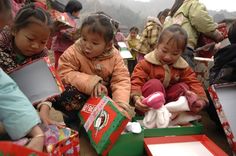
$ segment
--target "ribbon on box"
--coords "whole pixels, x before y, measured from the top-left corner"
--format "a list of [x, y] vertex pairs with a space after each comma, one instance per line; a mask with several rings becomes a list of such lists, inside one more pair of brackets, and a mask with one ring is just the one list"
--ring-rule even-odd
[[97, 116], [103, 109], [104, 107], [110, 99], [108, 97], [104, 96], [103, 96], [100, 101], [97, 105], [93, 110], [91, 114], [87, 120], [84, 125], [84, 127], [86, 131], [87, 132], [93, 123]]

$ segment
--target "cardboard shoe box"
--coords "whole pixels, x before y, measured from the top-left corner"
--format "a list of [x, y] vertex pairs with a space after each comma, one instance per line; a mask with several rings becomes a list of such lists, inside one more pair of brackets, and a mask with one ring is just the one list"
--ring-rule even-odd
[[[175, 135], [177, 136], [184, 135], [201, 134], [203, 130], [203, 125], [201, 123], [194, 121], [196, 122], [192, 122], [188, 125], [184, 126], [176, 126], [164, 128], [158, 128], [148, 129], [144, 129], [144, 136], [145, 138], [149, 137], [153, 137], [168, 136]], [[139, 122], [142, 126], [142, 123], [143, 117], [141, 116], [140, 117], [136, 117], [132, 120]]]
[[108, 97], [107, 96], [103, 96], [101, 97], [95, 98], [91, 98], [87, 101], [82, 109], [79, 114], [79, 117], [88, 136], [91, 144], [99, 155], [107, 155], [108, 153], [112, 148], [114, 144], [117, 140], [129, 121], [129, 119], [118, 110], [118, 106]]

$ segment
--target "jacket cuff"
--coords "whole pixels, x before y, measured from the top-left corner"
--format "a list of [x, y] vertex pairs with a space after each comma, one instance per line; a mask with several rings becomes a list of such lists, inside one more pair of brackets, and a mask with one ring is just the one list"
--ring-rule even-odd
[[52, 104], [52, 103], [48, 101], [43, 101], [45, 102], [42, 102], [37, 105], [37, 108], [39, 111], [42, 105], [47, 105], [51, 110]]
[[102, 78], [96, 75], [94, 75], [90, 80], [88, 83], [87, 89], [85, 89], [85, 94], [90, 95], [92, 92], [96, 84], [97, 85], [100, 81], [104, 80]]

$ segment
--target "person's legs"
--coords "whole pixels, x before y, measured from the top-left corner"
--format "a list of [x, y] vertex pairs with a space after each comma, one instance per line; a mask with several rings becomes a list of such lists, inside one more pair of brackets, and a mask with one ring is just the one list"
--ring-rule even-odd
[[178, 100], [179, 97], [185, 94], [186, 91], [189, 90], [188, 84], [187, 86], [185, 83], [178, 83], [174, 85], [168, 88], [167, 87], [166, 94], [166, 101], [169, 102]]
[[181, 56], [186, 60], [190, 67], [194, 70], [195, 63], [194, 62], [194, 54], [192, 53], [194, 53], [193, 49], [192, 49], [188, 47], [187, 47], [184, 52]]
[[148, 81], [147, 81], [142, 88], [142, 95], [145, 97], [147, 97], [153, 93], [158, 91], [163, 93], [165, 97], [165, 95], [166, 95], [164, 86], [163, 85], [160, 80], [156, 79], [152, 79]]
[[137, 61], [135, 60], [128, 60], [128, 68], [130, 75], [131, 75], [137, 63]]

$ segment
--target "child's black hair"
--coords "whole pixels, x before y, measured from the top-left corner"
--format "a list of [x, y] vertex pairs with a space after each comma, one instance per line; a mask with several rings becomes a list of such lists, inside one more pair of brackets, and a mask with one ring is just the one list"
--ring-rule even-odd
[[162, 11], [161, 10], [157, 16], [159, 19], [163, 16], [165, 18], [169, 15], [170, 9], [167, 8], [165, 9]]
[[[167, 43], [172, 40], [175, 40], [177, 45], [177, 48], [180, 48], [184, 50], [186, 48], [187, 44], [188, 37], [187, 33], [181, 26], [177, 24], [174, 24], [164, 29], [160, 35], [158, 42], [158, 44], [162, 43], [167, 37], [167, 36], [171, 36], [168, 39]], [[171, 35], [166, 35], [169, 33], [171, 33]]]
[[129, 31], [129, 32], [134, 31], [138, 34], [139, 33], [139, 29], [138, 28], [134, 26], [135, 27], [131, 27]]
[[[33, 4], [29, 4], [20, 9], [16, 16], [14, 21], [13, 30], [17, 31], [25, 27], [31, 23], [34, 23], [36, 18], [37, 21], [38, 20], [45, 24], [49, 26], [49, 28], [52, 28], [52, 20], [50, 14], [48, 12], [41, 8], [37, 7], [32, 3]], [[33, 19], [34, 17], [35, 19]]]
[[94, 33], [98, 33], [99, 35], [103, 36], [104, 39], [106, 43], [108, 43], [113, 40], [114, 34], [114, 27], [112, 23], [112, 19], [107, 16], [106, 16], [103, 14], [93, 14], [84, 19], [83, 24], [82, 22], [81, 29], [80, 28], [81, 32], [85, 26], [87, 26], [89, 27], [89, 31]]
[[228, 38], [231, 44], [236, 44], [236, 22], [235, 20], [229, 28], [228, 34]]
[[11, 9], [11, 1], [9, 0], [0, 0], [0, 13], [4, 11], [10, 11]]
[[73, 12], [77, 12], [82, 10], [82, 5], [79, 1], [75, 0], [70, 0], [65, 7], [65, 10], [64, 11], [69, 13], [72, 14]]

